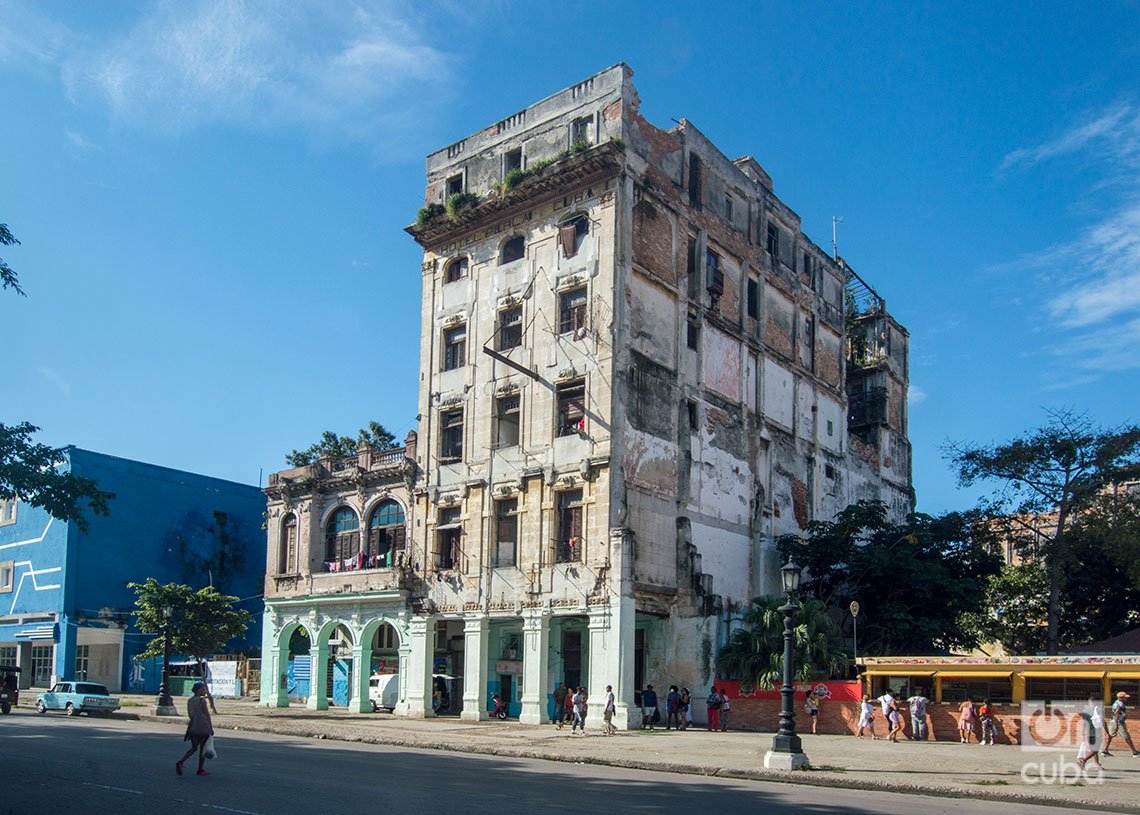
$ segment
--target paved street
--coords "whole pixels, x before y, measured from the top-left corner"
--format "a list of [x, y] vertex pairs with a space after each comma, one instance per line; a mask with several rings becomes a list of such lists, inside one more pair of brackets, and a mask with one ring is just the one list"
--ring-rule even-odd
[[219, 760], [210, 763], [211, 777], [175, 776], [174, 762], [184, 749], [179, 730], [163, 723], [43, 716], [22, 709], [0, 720], [8, 777], [0, 804], [0, 815], [82, 812], [86, 815], [222, 812], [256, 815], [296, 811], [316, 814], [381, 809], [413, 813], [531, 813], [540, 809], [581, 813], [625, 811], [680, 812], [715, 806], [719, 813], [754, 813], [759, 806], [772, 813], [964, 813], [1056, 815], [1057, 808], [759, 782], [681, 775], [592, 765], [440, 752], [253, 733], [219, 732]]

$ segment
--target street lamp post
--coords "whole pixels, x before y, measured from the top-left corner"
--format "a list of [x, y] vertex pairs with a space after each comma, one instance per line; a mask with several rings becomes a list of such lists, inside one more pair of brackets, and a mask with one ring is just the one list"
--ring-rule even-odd
[[782, 703], [778, 733], [774, 736], [771, 750], [765, 755], [764, 766], [768, 769], [793, 770], [807, 769], [810, 764], [802, 749], [802, 742], [795, 729], [794, 696], [794, 651], [793, 647], [794, 631], [794, 615], [797, 608], [793, 598], [799, 588], [801, 569], [790, 560], [781, 569], [783, 588], [787, 596], [787, 602], [779, 609], [785, 616]]
[[162, 614], [164, 622], [163, 631], [163, 657], [162, 680], [157, 701], [156, 715], [167, 715], [175, 716], [179, 715], [169, 692], [169, 673], [171, 634], [171, 628], [173, 609], [169, 604], [162, 608]]

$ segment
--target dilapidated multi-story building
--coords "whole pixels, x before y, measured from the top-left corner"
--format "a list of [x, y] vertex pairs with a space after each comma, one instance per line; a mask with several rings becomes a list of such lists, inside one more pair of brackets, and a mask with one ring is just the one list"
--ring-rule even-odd
[[884, 500], [898, 517], [913, 509], [906, 410], [908, 334], [886, 311], [882, 299], [843, 263], [820, 249], [801, 230], [800, 218], [774, 194], [772, 179], [751, 156], [730, 160], [687, 120], [663, 131], [642, 118], [630, 68], [620, 63], [428, 156], [426, 202], [410, 232], [424, 249], [418, 444], [406, 556], [410, 611], [400, 632], [401, 702], [410, 715], [432, 715], [433, 673], [454, 676], [464, 718], [485, 718], [489, 694], [500, 691], [523, 722], [544, 721], [555, 684], [586, 685], [595, 698], [614, 686], [619, 727], [635, 723], [634, 693], [648, 681], [704, 689], [715, 675], [717, 651], [750, 598], [776, 589], [780, 564], [774, 541], [865, 497]]

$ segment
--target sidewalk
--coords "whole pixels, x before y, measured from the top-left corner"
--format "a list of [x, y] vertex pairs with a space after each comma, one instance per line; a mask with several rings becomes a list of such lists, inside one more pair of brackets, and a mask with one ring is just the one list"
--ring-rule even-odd
[[[260, 707], [249, 701], [219, 700], [215, 728], [397, 746], [604, 765], [670, 772], [818, 785], [856, 790], [864, 789], [1102, 809], [1114, 812], [1140, 813], [1140, 759], [1131, 758], [1124, 744], [1105, 763], [1104, 783], [1075, 782], [1075, 755], [1050, 752], [1026, 752], [1017, 747], [905, 742], [898, 744], [849, 736], [803, 735], [803, 745], [814, 769], [806, 772], [788, 773], [764, 770], [763, 757], [771, 742], [771, 734], [751, 732], [709, 733], [703, 730], [621, 732], [610, 738], [601, 734], [599, 721], [587, 721], [597, 727], [585, 737], [549, 726], [523, 726], [510, 722], [465, 723], [453, 718], [419, 720], [396, 717], [386, 713], [360, 714], [341, 710], [313, 711], [297, 706], [281, 709]], [[185, 719], [154, 716], [154, 696], [125, 696], [118, 717], [135, 717], [182, 727]], [[1033, 784], [1023, 780], [1023, 768], [1028, 765]], [[1056, 783], [1055, 776], [1067, 772], [1067, 783]], [[175, 698], [177, 708], [184, 711], [186, 698]]]

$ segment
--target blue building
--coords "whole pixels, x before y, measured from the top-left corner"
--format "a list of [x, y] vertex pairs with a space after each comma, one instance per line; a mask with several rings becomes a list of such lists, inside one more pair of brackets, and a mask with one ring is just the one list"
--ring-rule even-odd
[[17, 664], [22, 668], [21, 687], [47, 687], [57, 678], [84, 679], [105, 684], [114, 692], [157, 688], [158, 682], [133, 661], [151, 637], [133, 626], [134, 592], [126, 585], [153, 577], [162, 582], [181, 582], [197, 588], [212, 584], [224, 594], [236, 595], [255, 620], [243, 638], [230, 644], [234, 650], [259, 647], [266, 551], [262, 526], [266, 500], [260, 488], [70, 447], [61, 468], [97, 480], [100, 489], [113, 495], [109, 517], [89, 516], [90, 530], [85, 535], [72, 523], [58, 521], [40, 509], [18, 501], [0, 501], [0, 664]]

